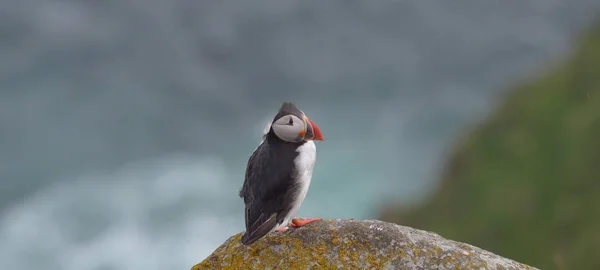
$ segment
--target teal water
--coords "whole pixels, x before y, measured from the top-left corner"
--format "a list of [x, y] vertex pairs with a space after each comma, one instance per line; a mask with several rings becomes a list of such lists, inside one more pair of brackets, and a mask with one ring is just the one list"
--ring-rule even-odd
[[591, 0], [543, 0], [484, 3], [480, 1], [302, 1], [254, 1], [251, 5], [241, 1], [206, 2], [142, 0], [87, 2], [47, 0], [0, 1], [0, 179], [0, 261], [3, 269], [91, 270], [96, 269], [186, 269], [206, 256], [229, 236], [243, 230], [243, 205], [238, 196], [246, 161], [259, 142], [262, 128], [284, 100], [296, 102], [322, 130], [326, 140], [317, 145], [318, 157], [312, 184], [300, 216], [374, 218], [379, 205], [388, 200], [410, 203], [421, 200], [433, 188], [448, 149], [470, 127], [481, 122], [505, 90], [514, 80], [530, 76], [570, 49], [571, 41], [600, 9], [600, 2]]

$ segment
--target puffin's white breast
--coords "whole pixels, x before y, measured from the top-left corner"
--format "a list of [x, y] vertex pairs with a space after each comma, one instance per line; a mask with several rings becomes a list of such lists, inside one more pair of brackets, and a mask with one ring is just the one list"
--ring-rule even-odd
[[[305, 175], [312, 176], [312, 172], [314, 167], [314, 165], [316, 158], [316, 147], [314, 141], [308, 141], [305, 143], [296, 150], [299, 154], [294, 161], [296, 165], [296, 169], [300, 175]], [[310, 177], [307, 179], [297, 179], [300, 181], [305, 180], [310, 183]]]
[[297, 172], [297, 178], [296, 180], [299, 186], [299, 189], [293, 204], [292, 208], [284, 220], [277, 228], [287, 226], [290, 221], [294, 218], [301, 206], [307, 194], [310, 184], [313, 172], [313, 170], [316, 158], [316, 147], [313, 141], [308, 141], [305, 143], [296, 150], [299, 154], [294, 161]]

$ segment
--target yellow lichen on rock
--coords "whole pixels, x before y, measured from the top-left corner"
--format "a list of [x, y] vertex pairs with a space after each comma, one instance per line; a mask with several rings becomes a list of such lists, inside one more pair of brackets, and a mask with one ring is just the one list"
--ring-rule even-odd
[[536, 269], [472, 246], [446, 239], [436, 234], [390, 223], [373, 220], [336, 219], [311, 223], [303, 227], [279, 233], [271, 233], [250, 246], [246, 246], [240, 243], [241, 233], [231, 237], [202, 262], [194, 266], [191, 270], [218, 269], [498, 269]]

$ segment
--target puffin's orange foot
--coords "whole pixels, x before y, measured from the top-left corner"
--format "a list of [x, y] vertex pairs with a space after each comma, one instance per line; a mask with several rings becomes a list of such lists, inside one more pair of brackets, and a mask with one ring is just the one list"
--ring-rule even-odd
[[276, 232], [283, 232], [288, 230], [288, 229], [287, 225], [286, 227], [281, 227], [283, 228], [276, 229]]
[[303, 220], [293, 219], [291, 223], [291, 226], [295, 228], [301, 227], [305, 225], [313, 222], [322, 220], [322, 218], [314, 218], [310, 219], [307, 219]]

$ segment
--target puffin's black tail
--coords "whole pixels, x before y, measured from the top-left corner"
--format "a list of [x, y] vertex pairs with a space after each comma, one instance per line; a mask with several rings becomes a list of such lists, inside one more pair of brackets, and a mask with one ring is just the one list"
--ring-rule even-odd
[[244, 233], [243, 237], [242, 235], [241, 243], [245, 245], [249, 245], [253, 243], [261, 237], [256, 237], [250, 238], [250, 234], [249, 236], [248, 233]]
[[261, 238], [267, 234], [270, 230], [268, 230], [264, 233], [259, 233], [257, 232], [253, 234], [248, 234], [248, 232], [244, 233], [244, 234], [241, 239], [241, 243], [245, 245], [249, 245], [253, 243]]
[[252, 224], [255, 225], [260, 225], [254, 229], [248, 230], [245, 232], [241, 239], [241, 243], [245, 245], [249, 245], [253, 243], [267, 234], [276, 226], [277, 222], [276, 216], [274, 213], [271, 217], [261, 224]]

